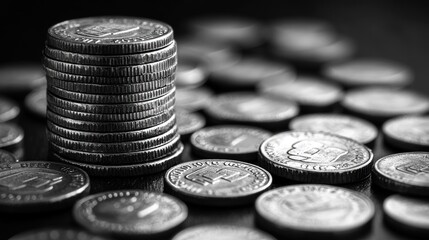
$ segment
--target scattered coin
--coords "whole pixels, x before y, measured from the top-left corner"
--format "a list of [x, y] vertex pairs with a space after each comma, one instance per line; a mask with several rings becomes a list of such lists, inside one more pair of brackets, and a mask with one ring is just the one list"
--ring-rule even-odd
[[205, 110], [210, 119], [214, 122], [219, 123], [226, 123], [250, 125], [258, 126], [263, 128], [272, 129], [285, 128], [290, 120], [298, 114], [299, 108], [295, 103], [287, 100], [276, 99], [271, 97], [258, 95], [251, 93], [239, 92], [237, 93], [230, 93], [218, 95], [210, 105]]
[[359, 181], [365, 178], [370, 174], [372, 163], [373, 155], [371, 150], [363, 145], [351, 139], [323, 132], [288, 131], [276, 134], [263, 142], [260, 147], [260, 165], [275, 175], [295, 181], [317, 183], [340, 184]]
[[205, 159], [182, 163], [171, 168], [165, 173], [165, 186], [173, 193], [184, 200], [197, 204], [216, 206], [230, 206], [247, 204], [251, 202], [262, 192], [269, 188], [272, 182], [272, 177], [267, 171], [255, 165], [247, 163], [231, 160], [209, 159]]
[[25, 105], [30, 111], [38, 116], [45, 118], [46, 116], [46, 109], [47, 105], [46, 94], [46, 87], [42, 87], [35, 90], [34, 90], [26, 96], [25, 101]]
[[244, 240], [275, 240], [275, 238], [266, 233], [256, 229], [239, 226], [223, 225], [198, 225], [183, 230], [174, 236], [171, 240], [198, 240], [202, 239], [207, 240], [231, 240], [235, 239]]
[[15, 212], [26, 212], [43, 211], [67, 207], [75, 201], [89, 192], [89, 177], [85, 172], [77, 168], [67, 165], [52, 162], [32, 161], [25, 162], [5, 164], [0, 165], [0, 207], [2, 211]]
[[411, 71], [405, 66], [394, 62], [376, 59], [358, 59], [354, 60], [351, 60], [338, 63], [332, 63], [325, 67], [323, 71], [325, 77], [333, 81], [337, 82], [346, 87], [380, 86], [393, 87], [402, 87], [408, 85], [412, 82], [413, 78]]
[[18, 104], [11, 100], [1, 97], [0, 98], [0, 123], [6, 122], [15, 119], [20, 113], [20, 108]]
[[1, 123], [0, 126], [0, 148], [4, 148], [11, 147], [15, 146], [21, 143], [24, 137], [24, 132], [20, 127], [15, 124], [7, 123]]
[[383, 126], [384, 141], [394, 147], [401, 149], [408, 150], [425, 151], [429, 151], [429, 116], [406, 116], [392, 119], [385, 122]]
[[5, 93], [16, 92], [25, 92], [30, 91], [46, 84], [46, 80], [44, 78], [44, 72], [41, 64], [29, 64], [22, 64], [4, 65], [0, 67], [0, 91]]
[[158, 237], [167, 235], [176, 229], [186, 220], [188, 213], [186, 205], [179, 200], [166, 194], [136, 190], [118, 190], [116, 191], [104, 192], [88, 196], [78, 201], [75, 205], [73, 212], [75, 220], [83, 227], [87, 229], [91, 232], [119, 237], [139, 237], [143, 238], [150, 237]]
[[107, 240], [106, 238], [98, 236], [93, 235], [89, 233], [83, 231], [71, 229], [50, 229], [52, 228], [47, 229], [33, 230], [16, 235], [8, 240]]
[[387, 88], [365, 88], [350, 91], [346, 94], [341, 104], [348, 111], [374, 122], [378, 123], [383, 122], [391, 118], [403, 115], [412, 114], [422, 114], [429, 111], [429, 99], [425, 98], [425, 97], [413, 92], [405, 90], [399, 90]]
[[374, 205], [370, 199], [361, 193], [343, 188], [333, 186], [325, 185], [301, 184], [303, 185], [293, 185], [274, 189], [267, 192], [258, 197], [256, 201], [256, 221], [258, 225], [268, 231], [285, 237], [302, 238], [313, 237], [317, 238], [346, 236], [355, 234], [366, 226], [373, 218], [375, 213], [375, 209]]
[[194, 112], [202, 109], [206, 107], [210, 104], [212, 96], [212, 93], [208, 90], [204, 88], [188, 89], [180, 89], [180, 88], [176, 90], [175, 100], [176, 98], [176, 108], [186, 110], [190, 112]]
[[393, 154], [383, 157], [375, 162], [373, 169], [373, 175], [372, 179], [374, 183], [383, 188], [396, 192], [420, 196], [429, 196], [429, 153], [425, 152], [408, 152], [404, 153]]
[[326, 132], [342, 136], [348, 138], [352, 139], [360, 143], [367, 145], [373, 144], [376, 138], [377, 138], [378, 132], [377, 128], [373, 124], [362, 119], [357, 118], [352, 116], [340, 114], [310, 114], [308, 115], [298, 116], [291, 121], [289, 126], [291, 130], [299, 131], [303, 131]]
[[208, 73], [205, 67], [203, 60], [201, 60], [201, 56], [199, 57], [192, 56], [191, 53], [187, 55], [179, 56], [179, 62], [176, 74], [176, 86], [179, 88], [194, 88], [199, 87], [205, 83], [208, 77]]
[[9, 152], [4, 150], [0, 150], [0, 165], [3, 164], [9, 164], [18, 162], [18, 160], [16, 156]]
[[205, 158], [215, 158], [239, 160], [249, 162], [256, 161], [260, 144], [272, 135], [270, 133], [264, 130], [252, 127], [238, 126], [230, 125], [223, 126], [215, 126], [202, 129], [194, 133], [191, 137], [191, 145], [193, 153], [198, 156]]
[[182, 139], [189, 139], [190, 135], [197, 131], [205, 126], [206, 122], [204, 117], [201, 114], [188, 112], [186, 111], [176, 111], [177, 119], [178, 131]]
[[396, 229], [403, 230], [407, 233], [421, 234], [423, 236], [428, 236], [425, 234], [429, 233], [429, 200], [422, 198], [414, 198], [395, 194], [390, 196], [384, 201], [383, 206], [384, 215], [387, 221]]

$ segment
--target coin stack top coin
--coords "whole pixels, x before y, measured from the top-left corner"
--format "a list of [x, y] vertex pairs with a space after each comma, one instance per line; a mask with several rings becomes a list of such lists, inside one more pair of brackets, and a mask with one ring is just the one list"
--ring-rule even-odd
[[49, 28], [48, 32], [43, 61], [46, 72], [47, 83], [47, 106], [48, 136], [51, 158], [84, 168], [89, 174], [103, 176], [108, 175], [123, 176], [147, 174], [162, 170], [175, 164], [180, 158], [183, 147], [180, 140], [174, 112], [175, 96], [175, 74], [177, 63], [177, 47], [173, 37], [173, 30], [169, 25], [155, 20], [126, 17], [96, 17], [70, 20], [59, 23]]

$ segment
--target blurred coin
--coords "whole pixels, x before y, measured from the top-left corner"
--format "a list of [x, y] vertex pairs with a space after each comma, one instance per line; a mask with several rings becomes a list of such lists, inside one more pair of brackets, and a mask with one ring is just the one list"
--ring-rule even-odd
[[346, 87], [380, 86], [401, 87], [408, 85], [413, 81], [413, 77], [410, 69], [401, 64], [389, 61], [376, 59], [357, 59], [343, 62], [330, 64], [324, 68], [323, 73], [325, 77], [338, 83]]
[[67, 165], [52, 162], [34, 161], [27, 161], [25, 162], [6, 164], [0, 165], [0, 196], [0, 207], [2, 211], [18, 212], [23, 212], [46, 211], [66, 207], [89, 192], [89, 178], [87, 174], [80, 169]]
[[111, 235], [122, 238], [127, 237], [136, 237], [147, 238], [164, 236], [170, 233], [179, 227], [186, 219], [188, 215], [188, 211], [186, 205], [179, 200], [166, 194], [136, 190], [118, 190], [116, 191], [104, 192], [88, 196], [80, 200], [75, 204], [73, 212], [74, 217], [77, 223], [92, 232], [107, 235]]
[[223, 225], [197, 225], [183, 230], [174, 236], [171, 240], [198, 240], [202, 239], [207, 240], [275, 240], [275, 238], [266, 233], [256, 229], [239, 226]]
[[24, 132], [22, 128], [15, 124], [7, 123], [1, 123], [0, 126], [0, 148], [12, 147], [17, 145], [21, 143], [24, 137]]
[[299, 76], [296, 81], [286, 81], [282, 79], [274, 79], [260, 82], [257, 89], [263, 94], [280, 98], [286, 99], [297, 102], [299, 104], [303, 111], [319, 111], [331, 108], [342, 99], [343, 93], [339, 86], [321, 80], [316, 77], [306, 76]]
[[261, 129], [251, 127], [228, 125], [221, 126], [215, 126], [202, 129], [191, 135], [191, 146], [194, 154], [204, 158], [212, 158], [231, 159], [252, 162], [256, 161], [260, 144], [266, 139], [270, 137], [271, 133]]
[[208, 106], [211, 102], [212, 94], [209, 90], [204, 88], [188, 89], [182, 89], [178, 88], [176, 91], [175, 100], [176, 98], [176, 108], [186, 110], [190, 112], [192, 112], [200, 110]]
[[346, 236], [347, 234], [353, 236], [369, 224], [375, 213], [375, 208], [373, 202], [366, 196], [358, 192], [334, 186], [324, 185], [303, 184], [301, 185], [294, 185], [273, 189], [259, 196], [255, 204], [256, 208], [256, 221], [259, 226], [270, 232], [289, 238], [301, 238], [306, 239], [311, 237], [318, 238]]
[[341, 104], [348, 111], [374, 122], [379, 123], [394, 117], [409, 114], [422, 114], [429, 111], [429, 99], [416, 93], [410, 91], [385, 88], [365, 88], [363, 89], [358, 89], [347, 92]]
[[106, 238], [93, 235], [79, 230], [69, 229], [58, 229], [49, 228], [45, 229], [33, 230], [27, 232], [21, 233], [12, 237], [8, 240], [107, 240]]
[[175, 83], [178, 88], [195, 88], [200, 86], [204, 84], [207, 79], [208, 73], [205, 67], [205, 63], [201, 61], [201, 56], [199, 56], [200, 60], [196, 57], [192, 57], [192, 55], [187, 55], [189, 56], [183, 55], [185, 56], [179, 56], [179, 62], [178, 67], [176, 73], [176, 79]]
[[4, 65], [0, 67], [0, 91], [5, 93], [14, 92], [25, 92], [29, 91], [46, 84], [46, 80], [44, 78], [44, 72], [41, 64], [15, 64], [13, 65]]
[[46, 98], [46, 87], [42, 87], [35, 90], [34, 90], [26, 96], [25, 101], [25, 105], [29, 111], [30, 111], [41, 117], [45, 118], [46, 116], [47, 101]]
[[15, 102], [6, 98], [0, 97], [0, 122], [6, 122], [15, 119], [19, 114], [20, 113], [20, 109], [19, 105]]
[[370, 174], [373, 155], [371, 150], [363, 145], [353, 140], [328, 133], [320, 132], [290, 131], [276, 134], [263, 142], [260, 147], [260, 165], [275, 175], [296, 181], [317, 183], [340, 184], [359, 181], [365, 178]]
[[77, 53], [96, 54], [131, 54], [151, 51], [168, 46], [173, 40], [173, 30], [169, 25], [155, 20], [141, 18], [121, 17], [94, 17], [90, 18], [83, 18], [64, 21], [53, 26], [48, 29], [47, 45], [59, 49]]
[[383, 124], [384, 141], [392, 146], [400, 149], [409, 150], [420, 150], [429, 151], [429, 116], [406, 116], [389, 120]]
[[349, 138], [366, 145], [369, 145], [374, 142], [378, 135], [378, 131], [376, 127], [371, 123], [361, 119], [351, 116], [339, 114], [310, 114], [308, 115], [298, 116], [291, 121], [289, 126], [291, 130], [302, 131], [327, 132]]
[[373, 176], [372, 178], [373, 182], [383, 188], [396, 192], [407, 194], [422, 196], [429, 196], [429, 152], [407, 152], [405, 153], [399, 153], [386, 156], [376, 161], [373, 168]]
[[216, 206], [228, 206], [248, 204], [254, 201], [257, 196], [271, 186], [272, 178], [268, 172], [257, 166], [252, 164], [231, 160], [209, 159], [200, 160], [182, 163], [171, 168], [165, 173], [165, 186], [173, 193], [184, 200], [197, 204]]
[[3, 164], [10, 164], [18, 162], [18, 159], [13, 154], [9, 152], [4, 150], [0, 150], [0, 165]]
[[258, 95], [252, 93], [240, 92], [236, 92], [232, 93], [222, 94], [216, 97], [213, 102], [209, 104], [205, 110], [211, 121], [218, 123], [231, 123], [257, 126], [269, 129], [283, 129], [287, 127], [289, 120], [297, 115], [299, 110], [298, 106], [293, 102], [286, 100], [276, 99], [271, 97]]
[[417, 234], [421, 234], [421, 236], [426, 236], [429, 232], [429, 200], [422, 198], [414, 198], [395, 194], [390, 196], [384, 201], [383, 206], [384, 215], [386, 220], [396, 229], [403, 230], [408, 234], [412, 233]]
[[192, 134], [205, 126], [206, 122], [204, 117], [200, 114], [196, 113], [192, 113], [185, 111], [176, 111], [177, 121], [178, 131], [182, 139], [188, 139], [190, 136]]

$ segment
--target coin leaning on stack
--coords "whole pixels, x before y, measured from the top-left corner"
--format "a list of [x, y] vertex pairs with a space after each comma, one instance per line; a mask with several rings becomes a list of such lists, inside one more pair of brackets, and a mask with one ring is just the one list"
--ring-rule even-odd
[[177, 63], [177, 47], [173, 37], [173, 30], [169, 25], [155, 20], [123, 17], [97, 17], [77, 19], [61, 22], [49, 28], [47, 38], [43, 61], [46, 72], [47, 84], [47, 132], [51, 158], [80, 167], [95, 176], [127, 176], [148, 174], [164, 170], [176, 164], [180, 159], [183, 149], [178, 132], [174, 111], [175, 97], [175, 75]]

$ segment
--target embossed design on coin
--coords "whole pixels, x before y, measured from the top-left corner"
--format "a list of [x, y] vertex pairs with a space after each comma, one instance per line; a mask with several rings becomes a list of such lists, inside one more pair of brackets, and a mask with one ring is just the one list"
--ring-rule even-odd
[[1, 150], [0, 151], [0, 164], [10, 164], [18, 162], [18, 159], [11, 153], [7, 151]]
[[5, 211], [41, 211], [49, 209], [54, 209], [67, 206], [75, 200], [87, 194], [89, 190], [89, 178], [87, 174], [80, 169], [67, 165], [56, 163], [36, 161], [27, 161], [25, 162], [0, 165], [0, 208]]
[[46, 87], [43, 87], [32, 91], [31, 93], [26, 96], [25, 100], [25, 104], [28, 109], [34, 113], [41, 117], [46, 117], [47, 102], [46, 97]]
[[399, 153], [386, 156], [380, 159], [374, 164], [373, 171], [373, 181], [379, 186], [396, 192], [424, 196], [429, 196], [429, 152], [409, 152], [405, 153]]
[[239, 205], [246, 204], [254, 200], [256, 196], [271, 186], [272, 180], [271, 175], [263, 169], [255, 165], [237, 161], [231, 160], [205, 159], [182, 163], [171, 168], [165, 173], [165, 183], [169, 190], [173, 193], [187, 201], [199, 204], [223, 206], [228, 205]]
[[1, 97], [0, 98], [0, 123], [9, 121], [14, 119], [19, 115], [20, 111], [18, 104], [8, 99]]
[[291, 131], [277, 134], [266, 140], [260, 145], [260, 164], [274, 174], [286, 178], [297, 181], [337, 184], [353, 182], [361, 180], [370, 174], [371, 164], [373, 156], [372, 151], [363, 145], [353, 140], [323, 132], [307, 132]]
[[407, 116], [389, 120], [385, 122], [383, 126], [384, 140], [389, 144], [397, 148], [408, 150], [422, 150], [429, 151], [429, 116]]
[[98, 236], [92, 235], [92, 234], [81, 231], [70, 229], [40, 229], [22, 233], [14, 236], [8, 240], [106, 240], [108, 239]]
[[144, 237], [159, 236], [170, 232], [178, 227], [186, 220], [188, 213], [186, 205], [179, 200], [171, 196], [165, 194], [138, 190], [119, 190], [117, 191], [105, 192], [89, 196], [78, 201], [75, 205], [73, 213], [76, 221], [82, 226], [93, 232], [126, 237]]
[[256, 202], [256, 220], [258, 225], [269, 231], [288, 237], [303, 234], [321, 237], [352, 233], [358, 229], [362, 228], [374, 217], [375, 211], [374, 205], [370, 199], [363, 194], [343, 188], [328, 185], [306, 184], [300, 185], [292, 185], [271, 190], [259, 196]]
[[22, 129], [18, 126], [16, 124], [6, 123], [1, 123], [0, 126], [0, 148], [9, 147], [16, 145], [22, 142], [22, 141], [24, 137], [24, 133]]
[[232, 159], [244, 161], [253, 161], [257, 159], [258, 150], [260, 145], [263, 141], [271, 136], [271, 133], [258, 128], [247, 127], [243, 126], [225, 125], [223, 126], [217, 126], [205, 128], [194, 133], [191, 137], [191, 145], [194, 154], [207, 158], [219, 158]]
[[223, 225], [201, 225], [197, 226], [194, 226], [183, 230], [174, 236], [171, 240], [202, 240], [200, 239], [209, 240], [275, 240], [275, 238], [261, 231], [256, 229], [239, 226]]

